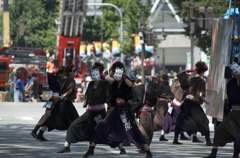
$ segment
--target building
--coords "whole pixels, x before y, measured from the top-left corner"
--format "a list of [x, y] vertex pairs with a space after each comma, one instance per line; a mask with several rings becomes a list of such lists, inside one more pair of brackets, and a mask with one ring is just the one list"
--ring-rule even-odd
[[[188, 25], [183, 23], [179, 16], [176, 13], [176, 9], [173, 4], [170, 3], [169, 0], [155, 0], [151, 9], [151, 15], [149, 18], [149, 25], [148, 27], [152, 29], [158, 42], [159, 42], [157, 47], [155, 50], [155, 56], [160, 57], [156, 59], [156, 63], [155, 72], [158, 73], [163, 72], [167, 73], [173, 71], [177, 72], [177, 71], [192, 67], [191, 66], [191, 58], [190, 51], [191, 45], [190, 38], [184, 35], [185, 30], [183, 29]], [[199, 48], [194, 48], [194, 63], [201, 59], [202, 53]]]

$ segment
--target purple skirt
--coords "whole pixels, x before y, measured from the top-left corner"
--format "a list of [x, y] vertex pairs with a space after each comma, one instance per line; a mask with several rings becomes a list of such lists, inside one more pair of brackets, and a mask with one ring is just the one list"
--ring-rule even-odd
[[119, 106], [115, 106], [114, 110], [101, 121], [96, 125], [96, 129], [94, 139], [93, 137], [93, 142], [97, 144], [107, 144], [111, 147], [113, 148], [117, 147], [120, 143], [134, 143], [139, 149], [143, 144], [147, 144], [147, 141], [138, 128], [138, 127], [135, 121], [129, 105], [123, 105]]
[[167, 113], [164, 120], [162, 129], [163, 129], [165, 133], [169, 133], [174, 131], [177, 120], [178, 115], [179, 115], [181, 110], [180, 107], [174, 106], [173, 105], [173, 109], [171, 114]]

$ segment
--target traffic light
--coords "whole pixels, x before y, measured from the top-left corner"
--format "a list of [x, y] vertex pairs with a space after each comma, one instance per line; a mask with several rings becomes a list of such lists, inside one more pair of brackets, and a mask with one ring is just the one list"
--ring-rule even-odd
[[208, 8], [203, 7], [199, 7], [198, 10], [198, 26], [203, 29], [208, 30], [212, 30], [213, 26], [213, 20], [214, 16], [213, 7], [206, 7]]
[[207, 7], [205, 14], [205, 19], [206, 17], [205, 24], [205, 29], [208, 30], [212, 30], [213, 28], [213, 20], [214, 16], [213, 7]]

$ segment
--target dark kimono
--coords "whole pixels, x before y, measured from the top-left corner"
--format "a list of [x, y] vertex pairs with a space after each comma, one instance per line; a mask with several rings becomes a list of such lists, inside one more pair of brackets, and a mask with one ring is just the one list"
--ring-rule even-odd
[[[139, 129], [148, 141], [148, 144], [149, 146], [152, 140], [154, 130], [153, 129], [153, 119], [154, 115], [153, 108], [156, 102], [157, 98], [157, 97], [153, 89], [152, 84], [144, 85], [142, 84], [140, 85], [133, 86], [133, 98], [131, 101], [130, 105], [133, 106], [136, 104], [139, 105], [141, 105], [140, 109], [137, 111], [135, 111], [139, 117]], [[145, 94], [145, 101], [143, 101], [144, 96]]]
[[174, 131], [178, 116], [181, 110], [180, 108], [182, 99], [183, 99], [186, 93], [186, 90], [183, 89], [180, 84], [179, 79], [175, 78], [177, 79], [173, 79], [171, 87], [171, 91], [174, 95], [174, 98], [171, 104], [171, 105], [173, 108], [172, 112], [171, 113], [167, 113], [165, 116], [162, 129], [163, 129], [165, 133], [169, 133]]
[[67, 130], [70, 125], [75, 119], [79, 117], [78, 113], [76, 109], [72, 103], [76, 96], [76, 83], [74, 79], [72, 78], [67, 78], [69, 77], [65, 78], [61, 78], [59, 81], [60, 91], [59, 90], [60, 95], [64, 94], [72, 88], [73, 90], [71, 94], [63, 99], [63, 100], [58, 101], [56, 105], [54, 107], [49, 118], [48, 118], [44, 124], [44, 126], [46, 126], [48, 127], [48, 131], [50, 131], [54, 129], [61, 130]]
[[72, 123], [67, 131], [66, 140], [69, 143], [75, 143], [81, 141], [92, 141], [92, 139], [95, 134], [95, 127], [98, 122], [102, 120], [106, 116], [105, 103], [109, 103], [110, 99], [110, 86], [108, 82], [103, 80], [98, 82], [99, 83], [95, 89], [94, 86], [95, 81], [91, 81], [88, 86], [87, 90], [85, 94], [86, 99], [86, 103], [88, 106], [86, 112]]
[[175, 129], [175, 131], [197, 131], [201, 132], [202, 135], [208, 136], [210, 135], [209, 126], [209, 121], [204, 111], [201, 106], [203, 102], [201, 99], [200, 94], [202, 94], [202, 96], [205, 96], [206, 90], [206, 84], [204, 80], [200, 77], [193, 77], [190, 79], [190, 83], [189, 92], [186, 96], [181, 107], [181, 111], [178, 117]]
[[[54, 95], [59, 95], [59, 93], [60, 87], [58, 82], [59, 78], [56, 74], [52, 73], [47, 73], [48, 79], [48, 84], [50, 89], [53, 93], [52, 97], [48, 100], [51, 101], [53, 103], [53, 107], [55, 106], [60, 99], [58, 99], [60, 98]], [[49, 117], [51, 114], [51, 110], [53, 109], [48, 109], [46, 108], [44, 115], [41, 117], [37, 124], [38, 126], [42, 126]]]
[[238, 86], [237, 81], [235, 78], [233, 78], [228, 82], [227, 87], [227, 93], [230, 106], [231, 104], [232, 109], [231, 111], [223, 121], [216, 129], [214, 137], [214, 142], [212, 143], [216, 146], [225, 146], [226, 144], [227, 143], [235, 141], [234, 148], [240, 150], [240, 134], [239, 136], [240, 130], [240, 96], [239, 98], [240, 90], [240, 86]]
[[163, 123], [168, 110], [168, 102], [170, 102], [174, 97], [173, 93], [172, 93], [169, 85], [167, 84], [157, 84], [156, 88], [155, 86], [156, 94], [158, 97], [155, 108], [155, 113], [153, 123], [154, 127], [154, 131], [157, 131], [162, 129]]
[[134, 119], [134, 116], [128, 103], [128, 101], [132, 98], [131, 91], [131, 87], [130, 89], [124, 81], [123, 81], [120, 87], [118, 87], [118, 81], [114, 81], [111, 86], [111, 106], [114, 106], [114, 110], [101, 121], [96, 125], [96, 130], [95, 135], [93, 139], [93, 142], [97, 144], [107, 144], [111, 147], [116, 147], [121, 143], [133, 143], [139, 148], [140, 148], [142, 144], [147, 144], [147, 141], [138, 128], [138, 127]]

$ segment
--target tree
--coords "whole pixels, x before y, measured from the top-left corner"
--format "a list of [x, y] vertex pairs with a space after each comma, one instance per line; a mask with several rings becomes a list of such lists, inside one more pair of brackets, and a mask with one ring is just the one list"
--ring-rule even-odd
[[[101, 28], [103, 32], [103, 41], [110, 43], [112, 39], [119, 39], [120, 35], [119, 29], [120, 27], [120, 18], [119, 14], [115, 8], [108, 6], [102, 6], [103, 11], [103, 15], [102, 19], [101, 19], [97, 17], [87, 17], [86, 23], [84, 25], [83, 40], [86, 42], [90, 42], [98, 40], [100, 40], [101, 32]], [[123, 20], [124, 32], [123, 41], [121, 44], [121, 50], [120, 48], [121, 53], [123, 53], [128, 56], [133, 56], [134, 48], [134, 42], [133, 35], [138, 33], [139, 32], [140, 14], [141, 8], [140, 4], [140, 0], [104, 0], [103, 3], [110, 3], [115, 5], [119, 8], [123, 10]], [[149, 14], [149, 8], [148, 6], [146, 13], [146, 18]]]
[[[194, 2], [195, 12], [194, 10], [195, 17], [199, 17], [199, 12], [196, 10], [200, 7], [213, 7], [214, 11], [215, 18], [223, 18], [224, 13], [227, 11], [228, 7], [228, 0], [194, 0]], [[195, 45], [196, 45], [202, 49], [200, 50], [202, 50], [208, 54], [210, 53], [211, 43], [212, 31], [210, 30], [206, 30], [201, 28], [197, 25], [197, 21], [196, 20], [195, 33]], [[178, 14], [182, 19], [184, 23], [189, 24], [190, 22], [190, 17], [189, 13], [190, 13], [189, 8], [190, 4], [190, 0], [169, 0], [178, 7]], [[185, 28], [185, 34], [189, 36], [189, 30], [190, 30], [189, 26]]]
[[[28, 47], [43, 48], [48, 48], [51, 52], [56, 48], [57, 27], [55, 23], [55, 19], [60, 16], [58, 15], [59, 1], [57, 0], [18, 0], [12, 2], [9, 7], [10, 11], [11, 31], [11, 37], [14, 46]], [[19, 35], [19, 24], [20, 20], [24, 22], [24, 35]]]
[[91, 17], [86, 17], [86, 21], [83, 26], [83, 39], [82, 43], [92, 43], [94, 41], [101, 41], [101, 17], [95, 16], [89, 16]]

